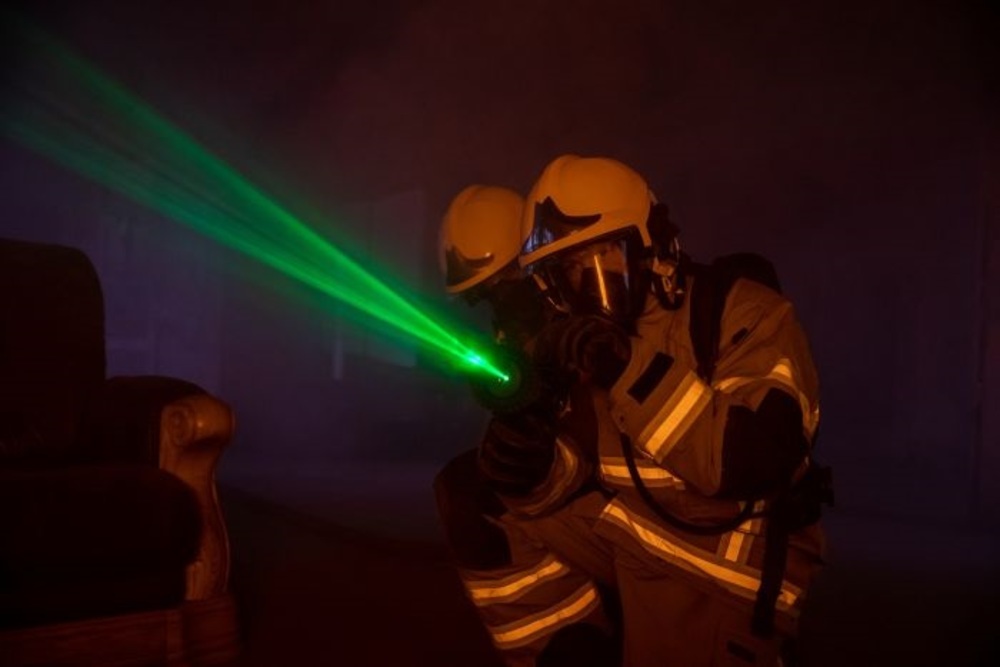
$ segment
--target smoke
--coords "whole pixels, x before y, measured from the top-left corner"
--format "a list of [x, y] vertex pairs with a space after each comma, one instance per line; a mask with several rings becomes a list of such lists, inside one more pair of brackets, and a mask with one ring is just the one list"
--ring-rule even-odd
[[[469, 183], [493, 183], [526, 190], [548, 160], [563, 152], [612, 155], [636, 167], [669, 206], [682, 231], [682, 243], [696, 258], [749, 249], [772, 258], [812, 338], [824, 385], [824, 450], [841, 465], [840, 479], [890, 466], [927, 470], [900, 475], [913, 489], [967, 482], [976, 355], [978, 267], [982, 129], [989, 119], [987, 75], [996, 71], [990, 32], [967, 4], [852, 0], [822, 3], [622, 0], [613, 4], [594, 0], [367, 2], [118, 2], [90, 0], [35, 10], [76, 45], [223, 156], [285, 190], [298, 192], [321, 212], [419, 190], [426, 219], [399, 221], [397, 236], [413, 251], [412, 229], [424, 227], [421, 251], [433, 273], [436, 221], [452, 196]], [[344, 229], [393, 238], [391, 223], [372, 232], [343, 218]], [[869, 497], [863, 503], [904, 506], [908, 494], [897, 500]]]

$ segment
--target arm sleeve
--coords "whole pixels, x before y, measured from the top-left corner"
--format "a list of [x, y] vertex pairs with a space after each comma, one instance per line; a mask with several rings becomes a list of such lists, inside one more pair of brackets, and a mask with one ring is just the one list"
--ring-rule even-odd
[[711, 384], [698, 376], [693, 362], [667, 346], [651, 344], [646, 339], [633, 339], [633, 359], [611, 393], [611, 416], [640, 452], [706, 495], [737, 498], [756, 497], [786, 482], [805, 459], [819, 420], [818, 381], [807, 341], [790, 302], [777, 293], [750, 281], [740, 279], [729, 293], [721, 324], [719, 361]]
[[597, 453], [597, 426], [595, 410], [590, 390], [585, 385], [575, 385], [570, 392], [570, 410], [560, 418], [555, 445], [555, 456], [546, 478], [525, 497], [500, 496], [505, 506], [514, 514], [531, 517], [544, 515], [562, 507], [593, 478]]
[[541, 516], [556, 510], [564, 505], [592, 474], [593, 467], [580, 453], [571, 440], [560, 437], [556, 440], [555, 459], [545, 480], [534, 488], [529, 495], [513, 497], [501, 494], [499, 496], [506, 508], [513, 514], [528, 517]]

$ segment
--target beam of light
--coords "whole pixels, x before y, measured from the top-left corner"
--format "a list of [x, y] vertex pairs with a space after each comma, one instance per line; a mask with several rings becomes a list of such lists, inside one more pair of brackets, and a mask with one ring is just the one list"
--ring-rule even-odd
[[28, 55], [13, 82], [12, 100], [0, 113], [0, 131], [8, 137], [45, 156], [227, 246], [241, 252], [329, 296], [387, 324], [471, 368], [481, 370], [505, 382], [509, 376], [426, 313], [370, 273], [177, 127], [105, 74], [44, 33], [17, 19], [18, 39]]

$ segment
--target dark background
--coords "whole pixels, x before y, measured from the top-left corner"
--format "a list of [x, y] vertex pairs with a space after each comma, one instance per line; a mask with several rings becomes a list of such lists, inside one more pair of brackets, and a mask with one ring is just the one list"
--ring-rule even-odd
[[[986, 3], [883, 0], [737, 2], [545, 0], [483, 3], [455, 1], [89, 1], [30, 3], [24, 11], [291, 206], [311, 211], [310, 223], [324, 235], [351, 241], [351, 248], [458, 318], [473, 316], [442, 298], [435, 243], [439, 219], [451, 197], [470, 182], [502, 184], [525, 192], [545, 164], [560, 153], [613, 156], [637, 168], [675, 214], [685, 248], [698, 259], [751, 249], [771, 257], [810, 334], [822, 382], [823, 421], [818, 455], [835, 467], [838, 506], [830, 518], [831, 553], [844, 559], [980, 577], [992, 587], [1000, 553], [1000, 170], [998, 159], [997, 19]], [[249, 493], [365, 530], [409, 538], [438, 540], [429, 485], [436, 469], [452, 455], [474, 444], [486, 417], [461, 382], [415, 348], [354, 325], [339, 307], [253, 262], [6, 141], [0, 147], [0, 234], [80, 246], [92, 256], [105, 285], [111, 374], [162, 373], [193, 379], [233, 404], [239, 432], [219, 471], [222, 481]]]

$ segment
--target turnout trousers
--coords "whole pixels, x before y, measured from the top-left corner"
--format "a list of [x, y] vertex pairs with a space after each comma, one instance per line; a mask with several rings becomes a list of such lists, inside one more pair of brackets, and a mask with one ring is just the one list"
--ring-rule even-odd
[[[752, 604], [728, 593], [708, 579], [691, 574], [660, 559], [602, 525], [601, 516], [611, 497], [605, 489], [585, 491], [557, 510], [539, 517], [519, 517], [484, 499], [482, 487], [469, 483], [474, 452], [450, 463], [452, 474], [461, 469], [464, 491], [447, 482], [447, 466], [435, 483], [441, 514], [465, 589], [504, 661], [512, 667], [598, 666], [651, 667], [772, 667], [783, 664], [778, 654], [793, 630], [781, 622], [775, 636], [766, 640], [751, 634]], [[458, 515], [464, 515], [464, 526], [456, 525]], [[479, 529], [470, 529], [474, 519], [480, 523]]]

